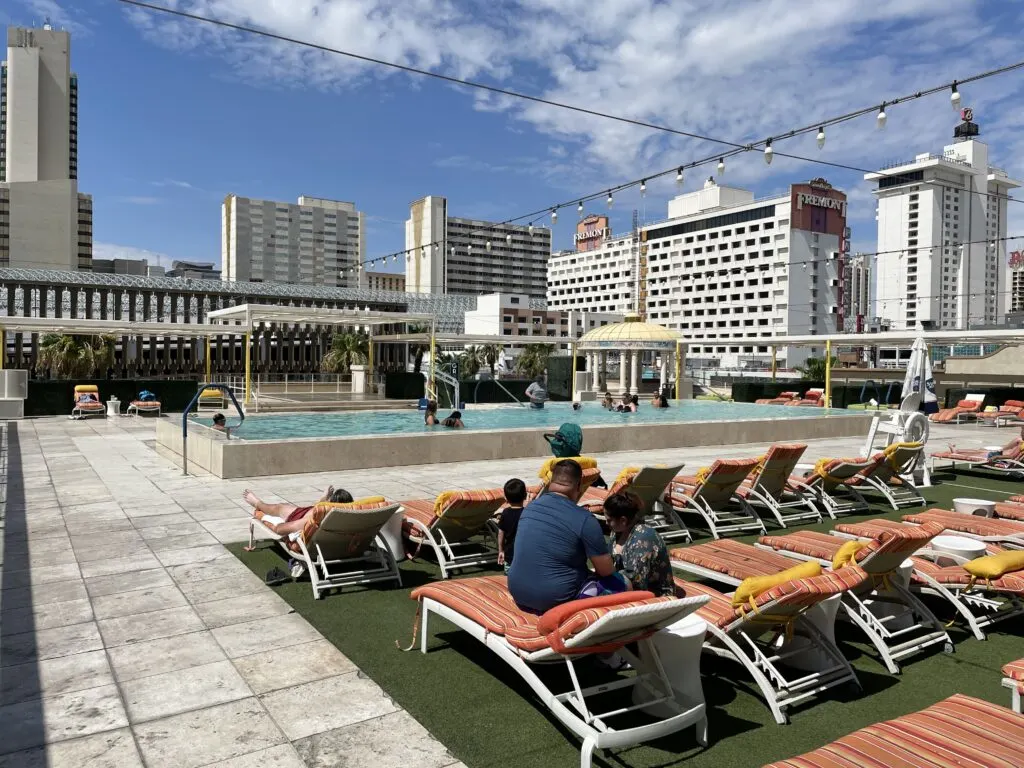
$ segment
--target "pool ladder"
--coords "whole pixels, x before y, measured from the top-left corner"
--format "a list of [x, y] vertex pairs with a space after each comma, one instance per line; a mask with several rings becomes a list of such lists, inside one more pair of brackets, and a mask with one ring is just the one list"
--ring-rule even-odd
[[[196, 394], [189, 403], [182, 415], [182, 431], [183, 441], [182, 445], [183, 475], [187, 476], [188, 446], [187, 440], [188, 420], [192, 410], [196, 405], [201, 394], [206, 389], [217, 389], [225, 392], [238, 412], [240, 420], [237, 426], [241, 426], [245, 419], [245, 415], [230, 386], [225, 384], [209, 383], [202, 383], [198, 388]], [[230, 432], [225, 434], [229, 438]]]

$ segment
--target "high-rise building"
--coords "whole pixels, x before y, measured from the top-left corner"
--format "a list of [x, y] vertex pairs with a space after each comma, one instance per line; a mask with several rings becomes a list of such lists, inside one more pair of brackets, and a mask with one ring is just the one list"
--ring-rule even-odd
[[445, 293], [481, 295], [495, 293], [517, 293], [542, 298], [546, 295], [547, 264], [551, 251], [551, 232], [549, 228], [496, 223], [448, 216], [446, 197], [428, 196], [411, 204], [410, 217], [406, 223], [406, 290], [415, 293]]
[[78, 192], [78, 78], [70, 70], [70, 33], [54, 30], [47, 24], [41, 29], [7, 28], [7, 58], [0, 66], [0, 266], [60, 269], [91, 269], [92, 241], [92, 199]]
[[875, 267], [875, 312], [895, 330], [919, 328], [964, 328], [1001, 322], [1011, 301], [1012, 282], [1006, 258], [1007, 204], [1009, 190], [1021, 185], [1003, 170], [990, 165], [988, 146], [975, 138], [980, 134], [970, 109], [962, 110], [963, 122], [954, 129], [954, 143], [945, 147], [942, 154], [918, 154], [913, 161], [895, 164], [864, 177], [878, 183], [874, 192], [878, 201], [878, 255]]
[[[669, 202], [669, 220], [643, 226], [635, 237], [609, 238], [600, 247], [554, 258], [549, 272], [548, 305], [553, 310], [621, 311], [636, 308], [652, 322], [679, 330], [688, 343], [687, 359], [700, 367], [763, 367], [770, 363], [773, 337], [835, 333], [839, 314], [839, 257], [847, 250], [846, 195], [822, 179], [791, 185], [786, 194], [759, 200], [748, 190], [717, 185], [712, 177], [699, 190], [681, 195]], [[778, 349], [779, 364], [791, 366], [823, 351], [823, 346]], [[757, 343], [737, 343], [732, 340], [757, 338]]]
[[359, 287], [374, 290], [380, 290], [401, 292], [405, 292], [405, 278], [404, 274], [399, 273], [372, 271], [364, 269], [360, 274], [360, 282]]
[[365, 254], [364, 215], [356, 210], [353, 203], [301, 196], [296, 204], [246, 198], [232, 194], [226, 197], [222, 207], [222, 272], [223, 280], [311, 284], [341, 287], [358, 287], [358, 273]]
[[873, 315], [871, 300], [871, 268], [873, 260], [870, 256], [858, 254], [843, 258], [843, 277], [840, 285], [842, 298], [840, 303], [843, 332], [856, 333], [864, 332]]

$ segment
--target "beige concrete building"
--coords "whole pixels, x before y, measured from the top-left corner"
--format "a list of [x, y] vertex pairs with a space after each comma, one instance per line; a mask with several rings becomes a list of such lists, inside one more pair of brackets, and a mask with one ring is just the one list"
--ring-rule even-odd
[[365, 229], [364, 214], [356, 210], [354, 203], [301, 196], [296, 204], [247, 198], [232, 194], [227, 196], [222, 206], [222, 277], [228, 281], [272, 282], [350, 287], [358, 287], [360, 266], [365, 257]]
[[6, 60], [0, 66], [0, 266], [54, 269], [90, 269], [92, 253], [92, 197], [78, 193], [77, 104], [78, 79], [70, 70], [70, 34], [45, 25], [42, 29], [8, 28]]
[[374, 290], [381, 290], [401, 292], [405, 292], [405, 276], [400, 273], [392, 273], [363, 270], [361, 274], [359, 287]]
[[446, 197], [428, 196], [411, 204], [410, 217], [406, 223], [406, 290], [415, 293], [447, 293], [481, 295], [495, 293], [524, 293], [532, 297], [544, 299], [547, 287], [547, 265], [551, 252], [551, 232], [548, 228], [497, 223], [449, 216]]

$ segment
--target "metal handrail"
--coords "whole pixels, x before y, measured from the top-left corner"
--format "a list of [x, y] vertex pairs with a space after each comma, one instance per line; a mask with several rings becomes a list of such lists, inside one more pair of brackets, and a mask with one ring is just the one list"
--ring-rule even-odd
[[[501, 389], [518, 405], [526, 408], [526, 404], [518, 400], [508, 389], [503, 386], [497, 378], [493, 378], [489, 380], [492, 381]], [[478, 404], [478, 391], [480, 384], [485, 380], [478, 380], [476, 387], [474, 389], [474, 404]]]
[[[182, 425], [183, 443], [182, 447], [183, 467], [183, 475], [187, 476], [187, 435], [188, 419], [192, 409], [196, 404], [203, 391], [209, 388], [225, 391], [238, 412], [240, 419], [239, 423], [236, 427], [241, 425], [244, 421], [245, 415], [229, 385], [224, 384], [206, 383], [200, 385], [196, 393], [184, 411], [182, 417]], [[229, 438], [230, 433], [226, 432]]]

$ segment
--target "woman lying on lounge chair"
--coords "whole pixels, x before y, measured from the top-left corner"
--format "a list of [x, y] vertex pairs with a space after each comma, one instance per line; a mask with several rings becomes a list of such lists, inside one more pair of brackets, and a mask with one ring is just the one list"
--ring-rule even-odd
[[288, 503], [273, 504], [261, 501], [251, 490], [244, 491], [243, 498], [252, 507], [251, 514], [267, 528], [276, 534], [284, 537], [302, 530], [304, 523], [304, 519], [317, 504], [327, 502], [341, 504], [353, 503], [353, 498], [348, 491], [329, 486], [324, 495], [314, 505], [301, 507]]

